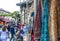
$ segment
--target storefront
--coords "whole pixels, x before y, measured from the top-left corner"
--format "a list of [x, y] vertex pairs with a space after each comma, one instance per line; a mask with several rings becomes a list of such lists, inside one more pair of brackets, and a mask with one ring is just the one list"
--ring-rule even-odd
[[6, 24], [10, 22], [10, 21], [4, 18], [5, 17], [0, 17], [0, 26], [6, 25]]

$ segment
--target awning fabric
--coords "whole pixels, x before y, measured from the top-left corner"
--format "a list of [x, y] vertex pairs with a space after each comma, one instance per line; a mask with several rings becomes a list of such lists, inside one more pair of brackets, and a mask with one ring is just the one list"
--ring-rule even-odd
[[3, 17], [0, 17], [0, 20], [6, 22], [11, 22], [9, 20]]

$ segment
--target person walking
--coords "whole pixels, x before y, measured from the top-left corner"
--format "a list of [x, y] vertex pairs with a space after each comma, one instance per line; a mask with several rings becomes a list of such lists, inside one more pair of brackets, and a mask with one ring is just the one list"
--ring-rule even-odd
[[0, 41], [7, 41], [8, 35], [8, 31], [6, 26], [5, 25], [2, 29], [1, 31], [0, 29]]
[[22, 30], [22, 24], [20, 23], [18, 23], [18, 26], [19, 30]]
[[8, 25], [7, 29], [10, 33], [10, 25]]
[[14, 38], [15, 32], [14, 25], [15, 24], [11, 25], [10, 29], [11, 37], [10, 41]]

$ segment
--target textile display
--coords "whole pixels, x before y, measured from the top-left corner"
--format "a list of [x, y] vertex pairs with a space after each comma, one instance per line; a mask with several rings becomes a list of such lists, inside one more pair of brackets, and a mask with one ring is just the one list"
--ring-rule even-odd
[[38, 8], [37, 9], [36, 16], [34, 22], [34, 30], [33, 28], [34, 34], [34, 38], [36, 41], [40, 41], [40, 34], [41, 22], [41, 4], [39, 0]]
[[57, 29], [58, 33], [57, 31], [58, 37], [58, 41], [60, 41], [60, 0], [57, 0], [57, 13], [58, 13], [57, 18], [58, 22], [57, 25]]
[[48, 12], [48, 0], [44, 0], [43, 2], [42, 13], [42, 25], [41, 32], [40, 41], [50, 41], [49, 37], [48, 26], [49, 13]]
[[49, 31], [50, 37], [50, 41], [57, 41], [57, 15], [56, 10], [57, 4], [57, 0], [51, 0], [51, 5], [50, 9], [49, 22]]

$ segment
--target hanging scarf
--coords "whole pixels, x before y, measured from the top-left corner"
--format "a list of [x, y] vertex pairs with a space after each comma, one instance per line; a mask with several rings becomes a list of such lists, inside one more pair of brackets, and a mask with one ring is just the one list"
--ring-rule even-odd
[[58, 22], [57, 26], [58, 24], [57, 30], [58, 28], [58, 41], [60, 41], [60, 0], [58, 0], [58, 6], [57, 4], [58, 8], [57, 6], [58, 14], [57, 18], [58, 16]]
[[48, 9], [48, 0], [44, 0], [43, 3], [42, 14], [42, 23], [41, 34], [40, 41], [49, 41], [49, 37], [48, 28], [48, 14], [49, 16]]
[[36, 16], [34, 22], [34, 36], [35, 40], [40, 41], [40, 35], [41, 23], [41, 4], [39, 0], [38, 6], [36, 7], [38, 7], [36, 12]]
[[50, 41], [57, 41], [57, 13], [56, 12], [57, 0], [52, 0], [51, 3], [50, 11], [49, 24], [49, 31], [50, 37]]

